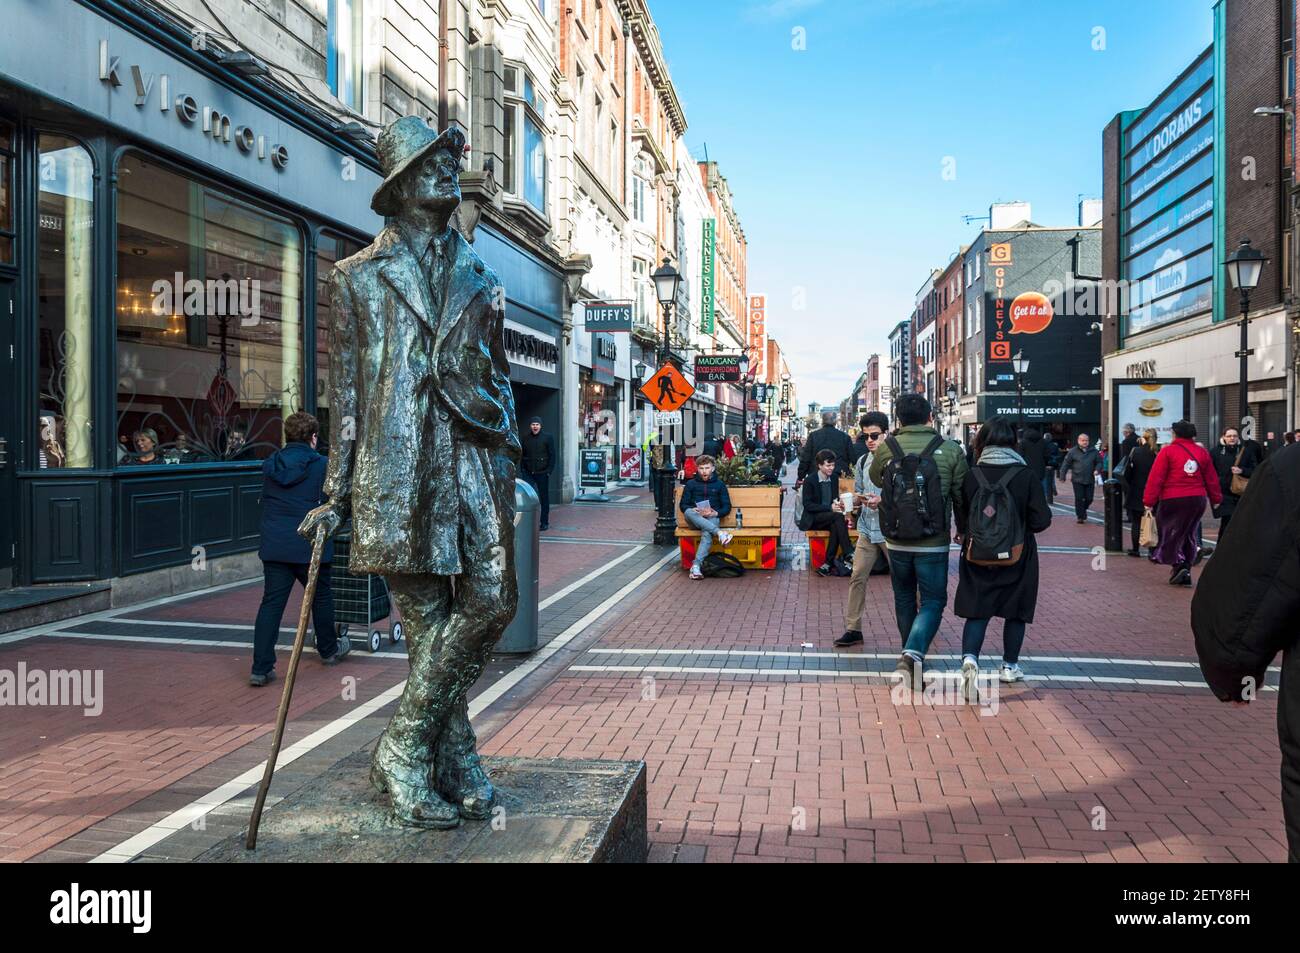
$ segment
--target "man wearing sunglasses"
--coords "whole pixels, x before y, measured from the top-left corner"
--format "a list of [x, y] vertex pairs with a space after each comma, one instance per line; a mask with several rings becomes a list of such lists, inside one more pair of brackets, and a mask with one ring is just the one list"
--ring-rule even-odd
[[860, 429], [867, 451], [858, 458], [854, 467], [855, 479], [855, 509], [858, 534], [849, 586], [848, 603], [845, 615], [846, 630], [833, 644], [839, 648], [863, 643], [861, 620], [866, 600], [866, 586], [879, 553], [886, 553], [878, 510], [881, 489], [870, 480], [868, 472], [873, 456], [888, 428], [888, 418], [881, 412], [869, 412], [860, 419]]

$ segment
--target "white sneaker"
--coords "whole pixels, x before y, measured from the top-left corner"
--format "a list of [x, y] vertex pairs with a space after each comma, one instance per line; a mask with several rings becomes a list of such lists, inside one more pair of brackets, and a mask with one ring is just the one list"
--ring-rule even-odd
[[1005, 683], [1011, 683], [1024, 680], [1024, 674], [1019, 663], [1014, 664], [1003, 662], [1001, 667], [1000, 676], [1000, 680]]
[[733, 538], [733, 536], [729, 531], [722, 530], [717, 534], [717, 538], [724, 546], [729, 545]]
[[704, 578], [701, 570], [698, 565], [692, 565], [689, 575], [692, 580]]
[[978, 680], [979, 668], [977, 660], [970, 656], [966, 656], [963, 661], [961, 669], [961, 687], [962, 697], [973, 704], [978, 704]]

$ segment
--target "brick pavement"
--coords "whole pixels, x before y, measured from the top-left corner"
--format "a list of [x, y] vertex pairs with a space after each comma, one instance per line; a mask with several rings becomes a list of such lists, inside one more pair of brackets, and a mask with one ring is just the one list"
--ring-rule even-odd
[[[847, 582], [784, 569], [735, 580], [692, 582], [679, 571], [666, 576], [620, 617], [605, 621], [581, 665], [560, 676], [486, 743], [497, 754], [645, 759], [649, 767], [653, 861], [895, 860], [900, 861], [1283, 861], [1286, 855], [1280, 810], [1274, 694], [1248, 710], [1222, 705], [1204, 689], [1127, 686], [1125, 691], [1023, 684], [1000, 687], [998, 713], [987, 717], [971, 706], [895, 705], [887, 682], [826, 680], [817, 675], [745, 672], [727, 650], [828, 654], [841, 631]], [[1097, 556], [1103, 528], [1059, 515], [1041, 545], [1071, 551], [1042, 553], [1039, 613], [1026, 641], [1026, 669], [1035, 673], [1034, 656], [1070, 656], [1099, 663], [1090, 670], [1132, 670], [1118, 661], [1174, 660], [1190, 685], [1199, 681], [1187, 615], [1191, 592], [1167, 586], [1167, 569], [1121, 555]], [[840, 654], [891, 657], [900, 650], [889, 580], [878, 576], [869, 582], [864, 646]], [[716, 649], [685, 664], [727, 671], [605, 673], [579, 670], [625, 659], [602, 651]], [[931, 652], [959, 654], [961, 623], [948, 610]], [[1000, 649], [1000, 629], [995, 622], [984, 650], [989, 657]], [[801, 543], [801, 536], [786, 524], [782, 543]]]
[[[750, 573], [740, 580], [691, 582], [678, 569], [662, 569], [525, 682], [476, 717], [485, 752], [644, 759], [649, 763], [652, 861], [907, 860], [1283, 860], [1273, 695], [1247, 710], [1225, 707], [1200, 689], [1033, 682], [1002, 688], [994, 716], [968, 706], [896, 706], [884, 679], [858, 677], [868, 668], [887, 669], [898, 645], [887, 578], [870, 580], [866, 645], [835, 658], [830, 643], [841, 630], [846, 581], [790, 570], [787, 565], [773, 573]], [[0, 645], [0, 666], [103, 667], [108, 696], [131, 699], [94, 720], [57, 708], [7, 712], [0, 737], [0, 857], [75, 860], [94, 856], [259, 762], [278, 695], [242, 688], [248, 649], [47, 637]], [[1118, 662], [1181, 661], [1181, 679], [1197, 680], [1186, 616], [1189, 593], [1166, 586], [1165, 569], [1115, 555], [1093, 568], [1102, 527], [1062, 517], [1044, 538], [1043, 592], [1025, 649], [1028, 671], [1129, 671]], [[543, 598], [650, 539], [654, 518], [646, 491], [621, 490], [633, 503], [556, 506], [542, 554]], [[356, 705], [339, 698], [338, 676], [357, 676], [359, 701], [374, 696], [406, 673], [400, 650], [335, 672], [306, 661], [289, 734], [300, 738]], [[216, 625], [214, 639], [243, 639], [261, 589], [255, 584], [127, 614], [134, 619]], [[543, 613], [543, 641], [569, 627], [662, 554], [650, 547]], [[672, 648], [791, 653], [780, 658], [704, 654], [693, 665], [720, 671], [684, 673], [600, 672], [611, 663], [677, 657], [611, 654], [610, 650], [661, 651]], [[387, 717], [381, 709], [284, 772], [284, 783], [306, 783], [344, 754], [370, 743]], [[142, 859], [185, 858], [246, 820], [247, 804], [235, 800], [205, 833], [186, 830], [167, 838]], [[947, 613], [933, 652], [955, 653], [961, 626]], [[82, 630], [156, 632], [156, 627], [89, 622]], [[516, 664], [497, 658], [476, 692]], [[985, 648], [991, 659], [1000, 646], [996, 622]], [[1081, 667], [1034, 658], [1075, 656]], [[1105, 830], [1094, 830], [1098, 807], [1105, 810]], [[782, 542], [803, 542], [791, 524]]]

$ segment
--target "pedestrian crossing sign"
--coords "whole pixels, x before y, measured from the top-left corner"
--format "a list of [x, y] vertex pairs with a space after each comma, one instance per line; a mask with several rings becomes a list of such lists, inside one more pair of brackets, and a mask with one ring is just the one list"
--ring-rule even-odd
[[671, 362], [665, 362], [639, 390], [656, 409], [662, 412], [672, 412], [680, 409], [696, 390]]

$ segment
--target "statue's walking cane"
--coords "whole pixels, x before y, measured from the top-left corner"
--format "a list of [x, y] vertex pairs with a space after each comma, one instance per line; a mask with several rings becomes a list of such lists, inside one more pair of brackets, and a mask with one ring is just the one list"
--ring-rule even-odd
[[326, 526], [322, 523], [317, 526], [297, 630], [280, 703], [272, 747], [259, 788], [252, 814], [245, 847], [250, 850], [255, 849], [257, 834], [264, 805], [276, 765], [286, 724], [297, 668], [304, 645], [307, 626], [315, 594], [323, 550], [327, 537]]

